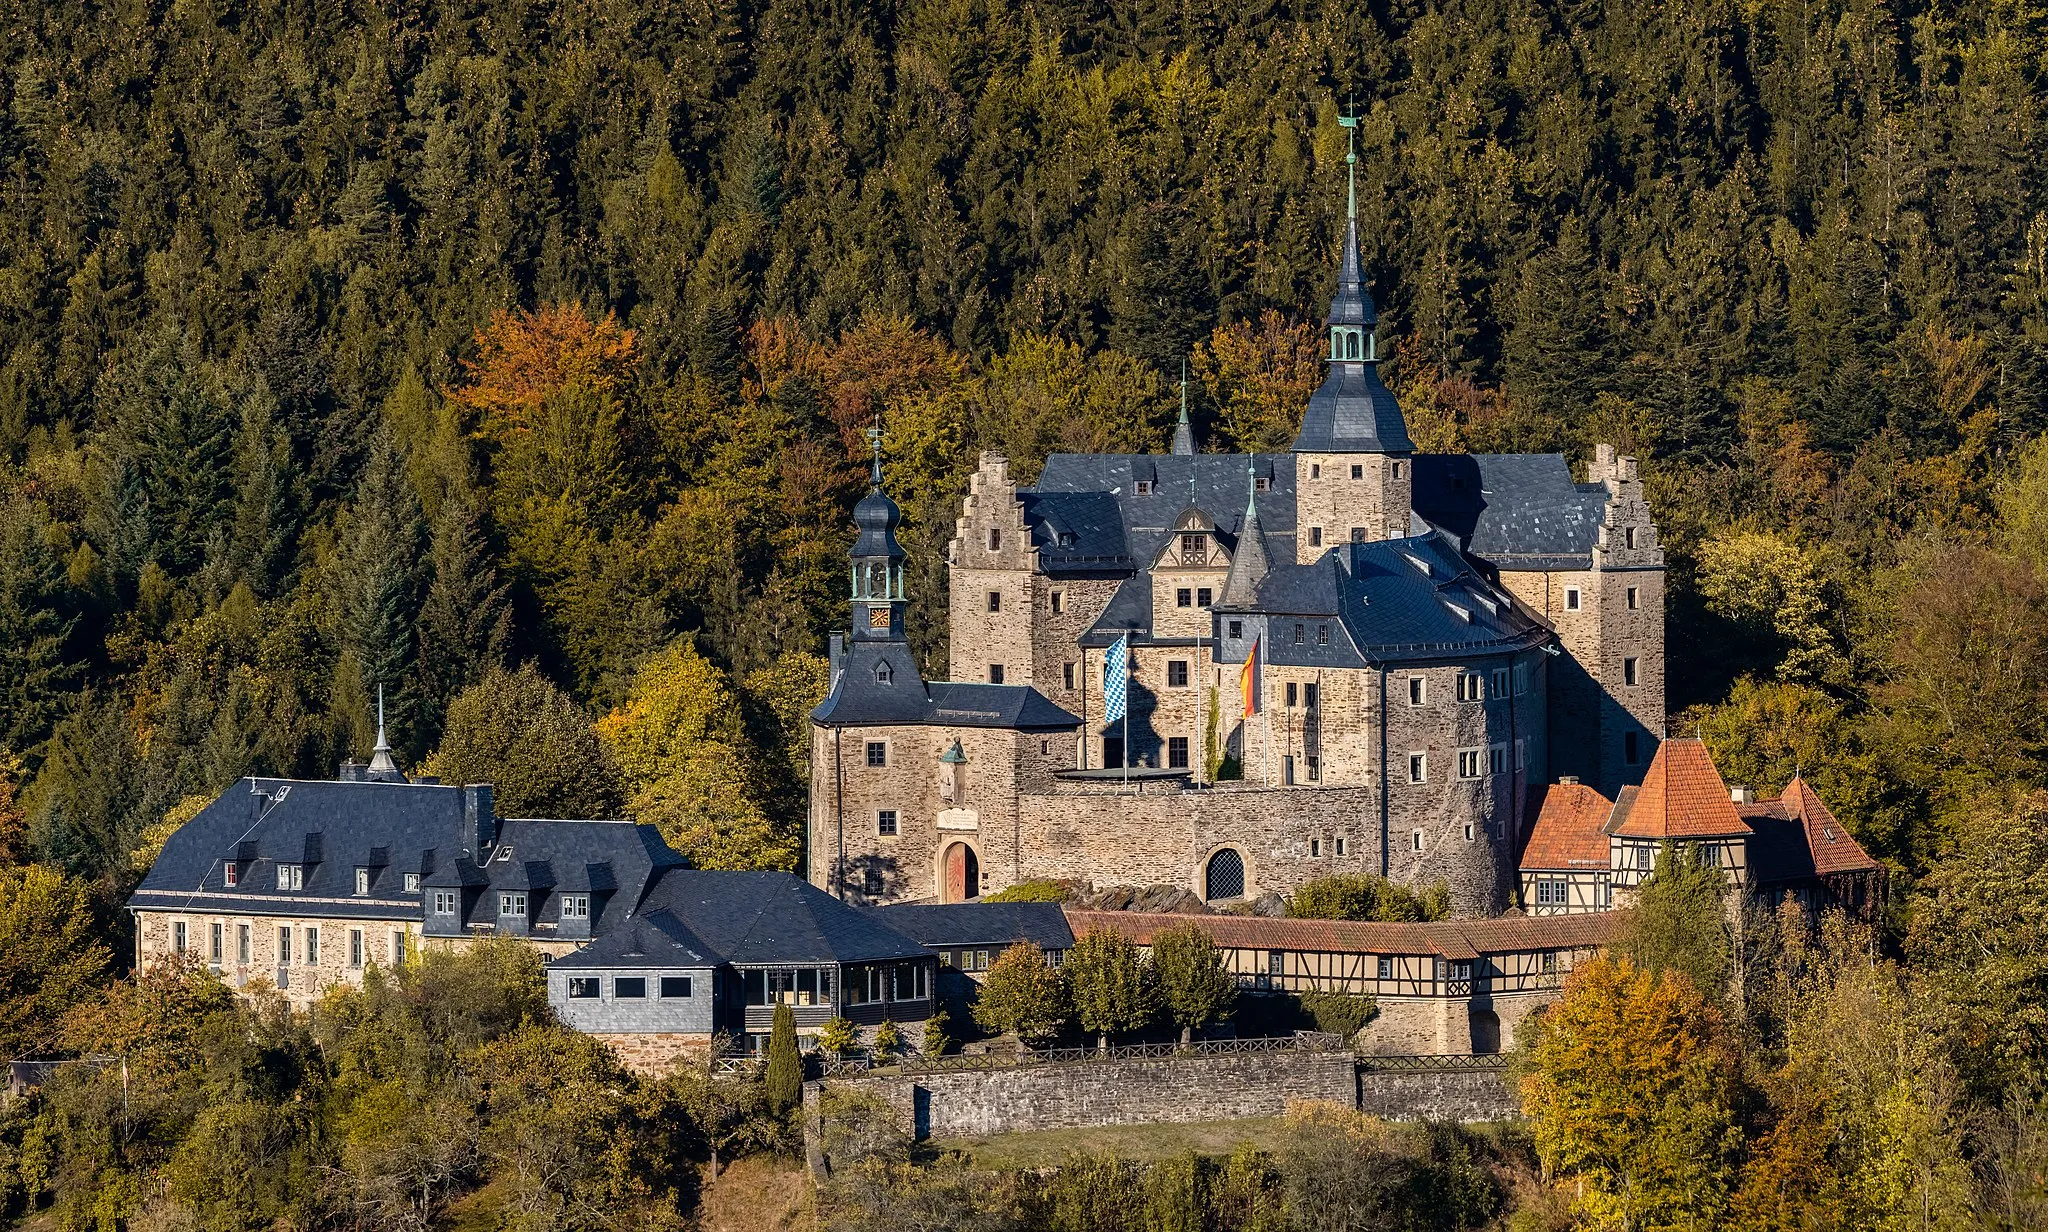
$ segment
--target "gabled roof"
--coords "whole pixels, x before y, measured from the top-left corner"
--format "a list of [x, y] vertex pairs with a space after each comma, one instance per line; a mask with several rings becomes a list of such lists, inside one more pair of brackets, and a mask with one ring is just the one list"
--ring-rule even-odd
[[1069, 910], [1065, 913], [1076, 935], [1098, 928], [1118, 933], [1138, 944], [1149, 945], [1156, 932], [1193, 923], [1207, 932], [1219, 947], [1401, 955], [1434, 955], [1467, 961], [1479, 955], [1595, 947], [1608, 943], [1628, 913], [1617, 911], [1538, 917], [1507, 917], [1431, 923], [1395, 923], [1284, 919], [1250, 916]]
[[1736, 806], [1754, 832], [1749, 851], [1749, 865], [1753, 879], [1760, 884], [1792, 882], [1833, 875], [1871, 873], [1881, 868], [1837, 820], [1803, 778], [1795, 777], [1776, 800]]
[[974, 726], [1039, 730], [1068, 730], [1078, 725], [1080, 720], [1046, 698], [1033, 687], [1018, 685], [998, 685], [969, 682], [935, 682], [927, 686], [932, 706], [927, 723], [949, 726]]
[[957, 682], [924, 682], [906, 644], [898, 641], [855, 641], [844, 646], [829, 695], [812, 713], [813, 721], [826, 726], [957, 726], [1010, 728], [1024, 730], [1070, 730], [1081, 722], [1029, 686]]
[[1703, 743], [1696, 739], [1666, 739], [1659, 747], [1634, 798], [1618, 808], [1608, 833], [1624, 838], [1643, 839], [1734, 837], [1753, 833], [1737, 811], [1726, 786]]
[[1600, 871], [1610, 867], [1610, 842], [1604, 828], [1615, 805], [1595, 789], [1582, 783], [1559, 784], [1536, 788], [1540, 802], [1520, 859], [1520, 868], [1526, 871]]
[[489, 887], [497, 890], [616, 891], [609, 897], [592, 903], [592, 930], [599, 931], [635, 912], [652, 881], [667, 869], [685, 867], [685, 858], [665, 844], [654, 826], [621, 821], [506, 819], [500, 824], [497, 842], [481, 872]]
[[1589, 568], [1609, 497], [1605, 485], [1574, 483], [1567, 459], [1562, 454], [1484, 455], [1418, 455], [1413, 458], [1412, 506], [1416, 514], [1457, 542], [1461, 549], [1508, 569]]
[[707, 967], [719, 964], [719, 957], [681, 920], [668, 910], [657, 910], [602, 934], [582, 948], [552, 961], [551, 967], [575, 969], [669, 967]]
[[1045, 902], [973, 902], [950, 904], [905, 904], [870, 909], [891, 927], [931, 948], [952, 945], [1005, 946], [1024, 940], [1044, 949], [1067, 949], [1075, 941], [1061, 904]]
[[923, 957], [925, 947], [879, 920], [873, 912], [856, 909], [791, 874], [775, 872], [676, 869], [666, 872], [649, 896], [643, 916], [668, 910], [718, 959], [736, 965], [851, 963]]

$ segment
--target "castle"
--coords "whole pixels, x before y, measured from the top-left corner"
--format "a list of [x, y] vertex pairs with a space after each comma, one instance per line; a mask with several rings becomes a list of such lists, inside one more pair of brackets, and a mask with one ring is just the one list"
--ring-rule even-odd
[[1286, 891], [1315, 876], [1362, 871], [1417, 885], [1447, 882], [1459, 915], [1493, 915], [1513, 898], [1534, 789], [1558, 780], [1588, 783], [1609, 797], [1641, 778], [1664, 733], [1664, 560], [1633, 458], [1599, 445], [1582, 483], [1562, 455], [1417, 455], [1396, 399], [1379, 377], [1375, 305], [1362, 280], [1355, 203], [1349, 214], [1327, 326], [1327, 371], [1288, 454], [1199, 453], [1184, 411], [1167, 455], [1053, 455], [1034, 486], [1018, 486], [1002, 457], [983, 455], [948, 549], [952, 682], [924, 682], [904, 638], [903, 553], [877, 461], [872, 491], [855, 508], [850, 634], [833, 639], [830, 695], [813, 713], [808, 869], [814, 884], [859, 902], [964, 901], [1026, 879], [1069, 878], [1105, 884], [1179, 883], [1213, 902]]

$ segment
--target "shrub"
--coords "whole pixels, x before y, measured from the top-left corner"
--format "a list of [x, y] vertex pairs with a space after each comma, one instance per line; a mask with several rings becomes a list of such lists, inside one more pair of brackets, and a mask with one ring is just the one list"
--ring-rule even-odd
[[1313, 990], [1300, 995], [1303, 1008], [1315, 1020], [1318, 1030], [1339, 1034], [1348, 1042], [1370, 1021], [1376, 1011], [1376, 1003], [1373, 997], [1318, 990]]
[[818, 1038], [818, 1044], [821, 1049], [836, 1057], [841, 1057], [858, 1043], [858, 1030], [850, 1020], [842, 1016], [836, 1016], [822, 1025]]
[[901, 1028], [891, 1019], [885, 1019], [878, 1027], [874, 1043], [874, 1050], [879, 1060], [890, 1058], [902, 1053], [905, 1041]]
[[1062, 903], [1068, 899], [1068, 888], [1060, 882], [1048, 879], [1035, 879], [1017, 883], [982, 899], [986, 902], [1041, 902]]

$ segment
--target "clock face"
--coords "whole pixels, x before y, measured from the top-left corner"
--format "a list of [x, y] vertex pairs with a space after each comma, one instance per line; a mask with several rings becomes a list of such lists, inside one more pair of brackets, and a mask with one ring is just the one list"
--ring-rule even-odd
[[876, 606], [868, 608], [868, 621], [871, 629], [888, 629], [891, 625], [891, 612], [886, 606]]

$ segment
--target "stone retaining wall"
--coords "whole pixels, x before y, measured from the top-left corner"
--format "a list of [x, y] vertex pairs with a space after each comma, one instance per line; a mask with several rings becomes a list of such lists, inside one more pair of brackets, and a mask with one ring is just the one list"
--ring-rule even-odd
[[1358, 1075], [1358, 1106], [1361, 1111], [1389, 1120], [1451, 1120], [1463, 1122], [1505, 1120], [1519, 1115], [1519, 1103], [1507, 1072], [1501, 1068], [1482, 1070], [1415, 1071], [1367, 1069]]

